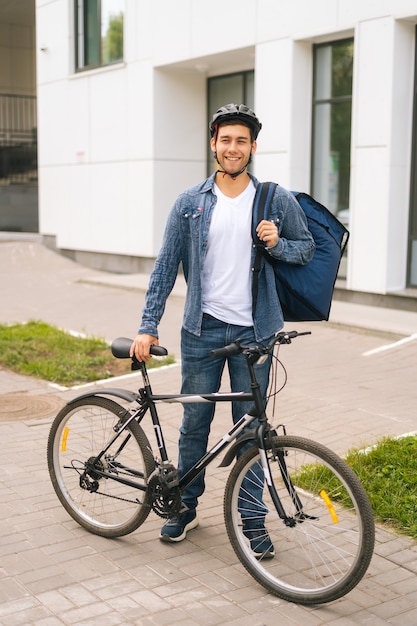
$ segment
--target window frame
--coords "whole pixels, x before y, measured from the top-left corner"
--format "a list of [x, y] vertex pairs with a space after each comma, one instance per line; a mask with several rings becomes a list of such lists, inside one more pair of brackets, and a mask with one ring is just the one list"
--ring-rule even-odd
[[417, 266], [417, 183], [416, 179], [417, 171], [417, 25], [415, 31], [414, 72], [413, 81], [414, 79], [413, 90], [413, 110], [412, 133], [410, 189], [409, 206], [408, 241], [407, 261], [406, 284], [406, 288], [417, 288], [417, 267], [413, 269], [413, 261]]
[[[353, 67], [352, 70], [352, 81], [350, 95], [342, 95], [325, 97], [317, 97], [316, 94], [318, 67], [316, 60], [317, 51], [321, 48], [339, 46], [348, 44], [352, 44], [354, 49], [354, 37], [346, 37], [346, 38], [323, 42], [323, 43], [314, 44], [313, 49], [313, 75], [312, 98], [312, 129], [311, 152], [310, 164], [311, 164], [310, 178], [311, 182], [311, 194], [317, 196], [319, 191], [314, 188], [316, 177], [316, 160], [315, 156], [317, 145], [317, 107], [324, 105], [328, 105], [332, 107], [339, 104], [350, 104], [350, 122], [352, 122], [353, 80]], [[347, 187], [348, 191], [348, 201], [349, 200], [350, 174], [350, 140], [349, 142], [349, 179]], [[341, 209], [337, 205], [336, 212], [336, 216]], [[352, 128], [350, 123], [350, 138], [351, 136]], [[349, 201], [348, 202], [346, 209], [349, 209]], [[339, 196], [336, 203], [339, 204]], [[354, 50], [353, 48], [352, 63], [353, 59]]]
[[86, 52], [88, 36], [86, 33], [87, 13], [87, 4], [89, 0], [74, 0], [74, 52], [75, 72], [78, 73], [123, 63], [124, 59], [124, 38], [125, 11], [123, 8], [123, 29], [122, 56], [116, 59], [109, 61], [104, 61], [102, 53], [103, 49], [103, 39], [101, 33], [102, 11], [102, 0], [95, 0], [97, 11], [95, 24], [96, 28], [95, 48], [94, 53], [98, 61], [88, 63], [86, 59]]

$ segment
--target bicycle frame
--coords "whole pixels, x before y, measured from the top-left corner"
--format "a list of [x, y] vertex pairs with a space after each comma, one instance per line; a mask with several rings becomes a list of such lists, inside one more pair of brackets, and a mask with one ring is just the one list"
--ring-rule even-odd
[[[114, 395], [131, 401], [136, 399], [140, 405], [138, 409], [131, 410], [130, 416], [122, 421], [112, 438], [95, 459], [95, 463], [101, 459], [134, 419], [140, 424], [146, 413], [150, 413], [158, 449], [161, 465], [170, 464], [162, 429], [156, 407], [157, 404], [172, 403], [238, 402], [253, 401], [254, 405], [250, 411], [241, 417], [203, 457], [185, 474], [181, 477], [178, 483], [179, 488], [183, 489], [193, 481], [207, 466], [235, 441], [226, 458], [222, 462], [221, 466], [229, 465], [232, 459], [243, 445], [250, 441], [256, 442], [259, 449], [265, 478], [278, 513], [284, 520], [286, 516], [272, 481], [267, 456], [265, 450], [264, 439], [268, 426], [265, 408], [260, 387], [255, 375], [253, 365], [259, 359], [248, 355], [247, 361], [251, 382], [251, 392], [219, 392], [207, 394], [153, 394], [145, 363], [137, 362], [132, 364], [132, 369], [140, 369], [144, 386], [139, 389], [139, 394], [132, 394], [120, 389], [105, 389], [82, 395], [85, 397], [93, 395]], [[118, 475], [112, 475], [111, 479], [141, 490], [146, 490], [146, 485], [140, 485]], [[257, 419], [259, 423], [257, 427], [238, 440], [239, 436]], [[96, 473], [105, 477], [105, 473], [94, 467]]]

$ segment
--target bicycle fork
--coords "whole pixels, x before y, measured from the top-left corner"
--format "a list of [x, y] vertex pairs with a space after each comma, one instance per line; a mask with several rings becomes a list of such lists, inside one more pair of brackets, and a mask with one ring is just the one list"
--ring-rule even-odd
[[[303, 512], [303, 506], [292, 482], [289, 474], [285, 460], [285, 454], [280, 450], [274, 450], [273, 442], [265, 411], [265, 408], [259, 384], [256, 378], [253, 366], [258, 360], [252, 355], [247, 360], [250, 378], [251, 378], [251, 388], [254, 399], [256, 410], [258, 414], [259, 425], [256, 430], [256, 443], [258, 448], [265, 480], [273, 503], [279, 517], [287, 527], [294, 527], [296, 523], [306, 517]], [[282, 478], [285, 486], [296, 508], [296, 517], [290, 517], [286, 513], [272, 478], [271, 470], [265, 444], [267, 437], [269, 437], [273, 460], [278, 462]]]
[[[285, 452], [281, 450], [275, 450], [272, 438], [269, 431], [266, 423], [260, 423], [256, 432], [256, 439], [265, 480], [274, 506], [279, 517], [287, 527], [292, 527], [306, 519], [312, 518], [303, 512], [303, 505], [293, 484], [290, 476], [285, 458]], [[286, 489], [295, 507], [296, 511], [295, 516], [288, 516], [285, 511], [272, 477], [270, 463], [265, 444], [266, 438], [270, 436], [270, 447], [272, 455], [272, 460], [277, 462], [279, 466], [281, 476]]]

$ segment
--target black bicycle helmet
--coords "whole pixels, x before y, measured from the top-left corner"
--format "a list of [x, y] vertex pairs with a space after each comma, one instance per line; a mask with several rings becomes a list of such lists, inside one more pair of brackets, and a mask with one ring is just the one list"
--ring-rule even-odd
[[209, 127], [212, 138], [217, 132], [218, 127], [223, 123], [232, 122], [236, 122], [241, 123], [247, 126], [251, 129], [254, 141], [256, 140], [259, 132], [262, 128], [262, 124], [250, 108], [243, 104], [238, 105], [233, 103], [230, 103], [217, 110], [210, 122]]

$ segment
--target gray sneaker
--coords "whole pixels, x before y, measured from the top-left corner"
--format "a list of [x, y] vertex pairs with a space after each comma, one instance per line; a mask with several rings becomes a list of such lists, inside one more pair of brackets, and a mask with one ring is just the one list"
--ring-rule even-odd
[[161, 529], [159, 537], [161, 541], [170, 542], [180, 542], [186, 538], [186, 533], [198, 526], [198, 521], [195, 509], [189, 509], [187, 508], [178, 514], [179, 515], [167, 521]]
[[275, 557], [275, 550], [267, 530], [263, 524], [254, 525], [247, 522], [243, 524], [243, 533], [248, 540], [249, 540], [253, 556], [257, 559], [269, 559]]

